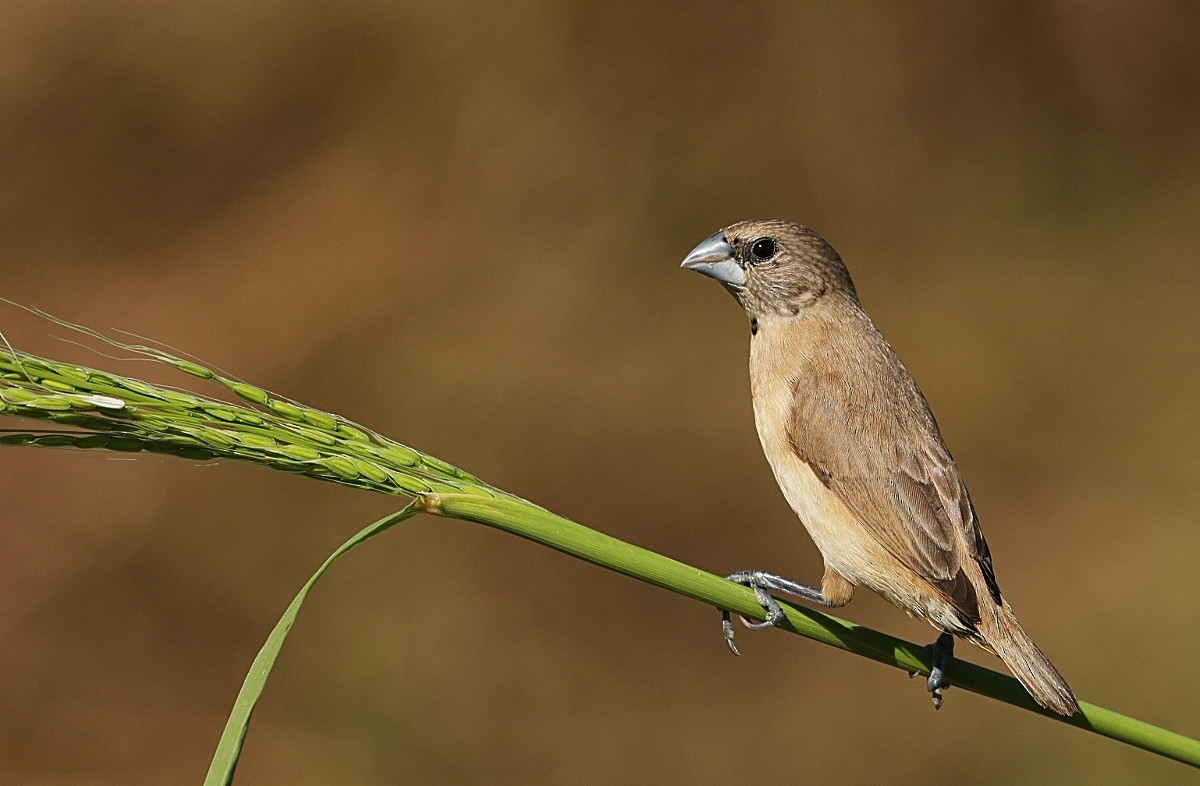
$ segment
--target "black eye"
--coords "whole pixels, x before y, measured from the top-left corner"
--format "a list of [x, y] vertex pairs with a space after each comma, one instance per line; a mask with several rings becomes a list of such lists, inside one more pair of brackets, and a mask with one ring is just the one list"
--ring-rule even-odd
[[751, 247], [751, 253], [757, 261], [766, 261], [776, 254], [776, 245], [773, 239], [769, 237], [763, 237], [755, 240]]

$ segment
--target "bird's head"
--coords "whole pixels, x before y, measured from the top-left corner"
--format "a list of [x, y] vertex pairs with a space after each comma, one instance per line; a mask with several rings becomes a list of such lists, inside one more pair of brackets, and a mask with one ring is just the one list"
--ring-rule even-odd
[[692, 269], [718, 280], [739, 302], [752, 318], [773, 315], [789, 317], [799, 315], [806, 309], [828, 297], [844, 297], [857, 304], [857, 295], [848, 271], [837, 252], [820, 236], [803, 225], [777, 220], [754, 220], [737, 223], [715, 233], [696, 246], [683, 261], [682, 267]]

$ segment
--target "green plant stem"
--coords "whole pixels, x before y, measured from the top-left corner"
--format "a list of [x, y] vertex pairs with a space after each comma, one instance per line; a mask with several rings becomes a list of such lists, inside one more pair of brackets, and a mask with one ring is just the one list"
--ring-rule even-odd
[[[421, 504], [428, 512], [488, 525], [520, 536], [597, 565], [711, 605], [760, 621], [764, 613], [750, 590], [715, 575], [598, 532], [520, 500], [451, 494], [423, 496]], [[1081, 713], [1066, 719], [1038, 706], [1015, 678], [956, 658], [950, 667], [949, 677], [955, 687], [992, 698], [1196, 767], [1200, 767], [1200, 742], [1087, 702], [1079, 702]], [[782, 602], [786, 618], [783, 629], [911, 673], [928, 675], [931, 664], [928, 648], [814, 610]]]

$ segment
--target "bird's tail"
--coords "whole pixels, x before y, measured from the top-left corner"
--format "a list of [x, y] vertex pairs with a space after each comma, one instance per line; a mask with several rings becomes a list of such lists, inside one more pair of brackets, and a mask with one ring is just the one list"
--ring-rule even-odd
[[983, 609], [982, 632], [987, 643], [1000, 658], [1038, 704], [1060, 715], [1070, 716], [1080, 711], [1077, 702], [1069, 686], [1052, 664], [1024, 631], [1006, 601], [999, 604], [987, 604], [989, 608]]

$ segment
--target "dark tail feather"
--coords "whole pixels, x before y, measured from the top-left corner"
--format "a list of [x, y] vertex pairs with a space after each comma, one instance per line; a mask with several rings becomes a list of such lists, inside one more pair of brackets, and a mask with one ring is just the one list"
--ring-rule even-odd
[[981, 627], [985, 632], [987, 643], [1002, 660], [1038, 704], [1060, 715], [1070, 716], [1080, 711], [1072, 691], [1060, 674], [1024, 631], [1006, 602], [1000, 605], [987, 604], [990, 608], [985, 611]]

